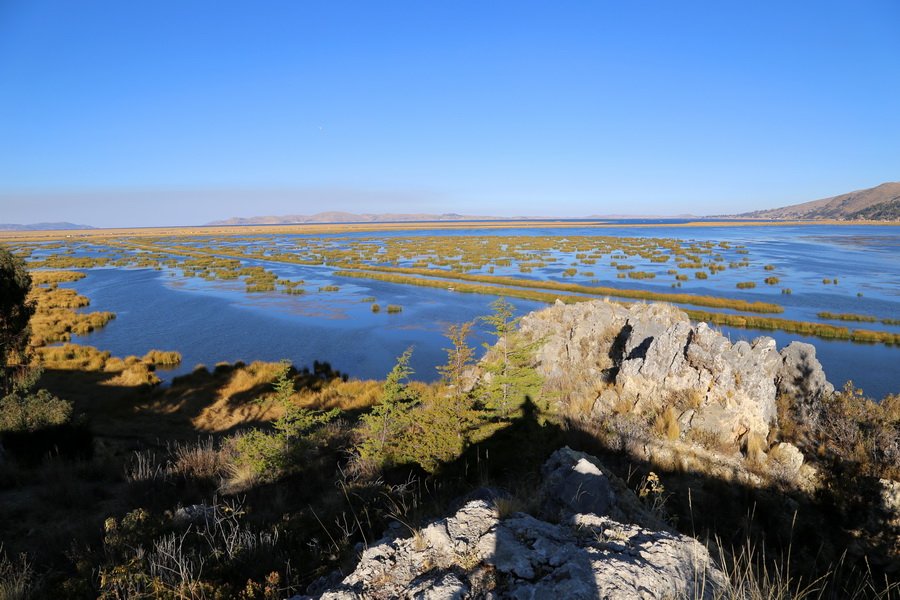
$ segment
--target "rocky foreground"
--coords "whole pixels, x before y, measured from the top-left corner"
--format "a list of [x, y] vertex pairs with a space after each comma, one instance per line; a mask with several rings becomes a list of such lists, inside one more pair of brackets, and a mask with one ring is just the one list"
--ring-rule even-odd
[[[625, 454], [674, 471], [704, 473], [710, 477], [753, 487], [778, 481], [783, 491], [803, 490], [814, 496], [817, 476], [798, 447], [779, 440], [779, 402], [790, 406], [796, 419], [815, 427], [823, 400], [834, 394], [811, 345], [795, 342], [779, 351], [773, 338], [732, 342], [704, 323], [694, 324], [680, 310], [665, 304], [636, 304], [629, 307], [598, 301], [571, 305], [559, 304], [523, 317], [515, 342], [533, 350], [532, 367], [544, 377], [544, 393], [554, 399], [556, 411], [600, 431], [613, 432]], [[480, 490], [442, 518], [414, 531], [401, 526], [364, 551], [352, 572], [318, 582], [304, 598], [706, 598], [727, 596], [729, 582], [701, 542], [672, 530], [618, 478], [593, 457], [564, 447], [549, 458], [542, 471], [543, 484], [524, 513], [500, 492]], [[900, 483], [884, 480], [876, 483], [883, 500], [860, 538], [881, 536], [900, 527]], [[899, 555], [896, 537], [884, 547], [887, 560]], [[475, 372], [474, 381], [491, 375]]]
[[411, 598], [434, 599], [481, 597], [506, 598], [626, 599], [643, 598], [712, 598], [724, 587], [726, 578], [712, 560], [704, 546], [692, 538], [676, 533], [654, 517], [628, 488], [595, 458], [565, 447], [552, 455], [544, 466], [538, 518], [521, 511], [502, 516], [498, 507], [505, 507], [505, 499], [489, 490], [479, 490], [451, 516], [431, 523], [420, 530], [390, 535], [364, 551], [354, 571], [339, 582], [321, 582], [328, 589], [310, 596], [297, 596], [296, 600], [312, 599]]

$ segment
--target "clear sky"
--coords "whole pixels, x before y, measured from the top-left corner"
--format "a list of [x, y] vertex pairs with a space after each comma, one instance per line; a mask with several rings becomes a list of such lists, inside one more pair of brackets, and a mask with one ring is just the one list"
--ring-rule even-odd
[[900, 1], [583, 1], [560, 2], [366, 1], [205, 2], [153, 0], [0, 0], [0, 222], [70, 221], [101, 226], [197, 224], [232, 216], [311, 213], [328, 210], [572, 216], [596, 214], [721, 214], [801, 202], [900, 179]]

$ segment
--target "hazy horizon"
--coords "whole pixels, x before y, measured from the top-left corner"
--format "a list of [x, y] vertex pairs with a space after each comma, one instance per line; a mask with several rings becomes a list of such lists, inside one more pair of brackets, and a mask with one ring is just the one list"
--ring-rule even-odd
[[0, 223], [64, 221], [100, 226], [197, 225], [220, 219], [329, 211], [575, 217], [597, 214], [666, 215], [732, 214], [805, 202], [897, 180], [900, 151], [900, 37], [900, 5], [889, 0], [860, 4], [808, 2], [739, 5], [653, 2], [639, 6], [582, 2], [564, 7], [524, 3], [270, 3], [263, 9], [218, 2], [131, 4], [98, 1], [74, 4], [38, 0], [3, 3], [0, 13]]

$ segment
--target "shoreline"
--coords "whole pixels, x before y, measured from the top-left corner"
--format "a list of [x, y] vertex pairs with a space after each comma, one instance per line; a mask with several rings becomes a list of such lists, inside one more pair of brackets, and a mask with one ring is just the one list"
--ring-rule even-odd
[[479, 230], [557, 228], [572, 228], [589, 227], [601, 229], [622, 228], [628, 229], [713, 227], [810, 226], [877, 226], [900, 227], [900, 221], [789, 220], [785, 221], [761, 220], [697, 220], [678, 223], [612, 223], [606, 220], [555, 220], [420, 222], [350, 223], [315, 223], [256, 225], [139, 227], [28, 231], [0, 231], [0, 241], [52, 241], [62, 239], [93, 239], [111, 236], [160, 237], [171, 235], [219, 236], [226, 235], [293, 234], [334, 234], [360, 232], [437, 230]]

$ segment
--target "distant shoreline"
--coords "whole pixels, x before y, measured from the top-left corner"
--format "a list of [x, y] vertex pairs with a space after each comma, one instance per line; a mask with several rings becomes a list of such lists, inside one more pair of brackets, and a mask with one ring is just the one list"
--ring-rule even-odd
[[87, 239], [107, 237], [113, 235], [125, 235], [139, 237], [153, 237], [171, 235], [199, 235], [203, 236], [261, 234], [321, 234], [438, 229], [447, 230], [481, 229], [488, 230], [502, 229], [563, 228], [595, 227], [600, 228], [637, 228], [666, 227], [670, 228], [709, 227], [808, 226], [826, 225], [849, 226], [900, 226], [900, 221], [791, 220], [748, 219], [696, 220], [668, 223], [659, 221], [642, 223], [618, 223], [607, 220], [551, 220], [453, 221], [335, 223], [251, 225], [109, 228], [19, 231], [0, 231], [0, 240], [31, 241], [47, 241], [65, 238], [78, 238]]

